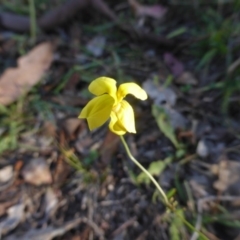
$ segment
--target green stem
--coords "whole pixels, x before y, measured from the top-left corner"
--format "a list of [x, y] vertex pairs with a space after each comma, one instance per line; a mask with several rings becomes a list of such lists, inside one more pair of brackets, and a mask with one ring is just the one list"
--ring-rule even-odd
[[196, 232], [205, 240], [208, 240], [208, 237], [206, 236], [198, 230], [191, 224], [178, 213], [176, 211], [175, 213], [182, 221], [188, 228], [192, 230], [193, 233]]
[[170, 204], [166, 195], [161, 187], [154, 178], [149, 172], [149, 171], [142, 166], [133, 156], [131, 153], [129, 148], [123, 136], [120, 136], [122, 142], [129, 157], [142, 171], [146, 174], [156, 187], [158, 189], [164, 200], [165, 205], [171, 209], [172, 211], [173, 207], [171, 204]]
[[29, 0], [29, 5], [30, 21], [30, 33], [32, 41], [34, 42], [36, 39], [37, 26], [36, 21], [36, 14], [34, 0]]
[[195, 231], [205, 240], [209, 239], [204, 235], [204, 234], [199, 231], [179, 214], [176, 210], [174, 206], [169, 202], [167, 197], [161, 187], [153, 177], [148, 171], [148, 170], [143, 167], [133, 156], [131, 153], [129, 148], [123, 136], [120, 135], [120, 138], [130, 159], [145, 173], [154, 184], [159, 191], [163, 198], [166, 206], [180, 218], [183, 222], [187, 226], [194, 232]]

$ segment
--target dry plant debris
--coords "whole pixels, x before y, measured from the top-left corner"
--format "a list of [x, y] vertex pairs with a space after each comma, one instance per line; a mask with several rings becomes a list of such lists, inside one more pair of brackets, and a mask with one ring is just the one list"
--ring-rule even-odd
[[18, 59], [16, 68], [10, 68], [5, 71], [0, 78], [0, 104], [4, 105], [8, 105], [16, 100], [26, 93], [36, 84], [40, 81], [44, 74], [49, 68], [51, 64], [53, 57], [53, 46], [50, 42], [46, 42], [37, 46], [30, 51], [27, 55], [23, 56]]
[[129, 160], [117, 136], [108, 131], [106, 125], [90, 133], [84, 120], [76, 119], [79, 113], [92, 96], [86, 91], [90, 81], [104, 75], [118, 80], [118, 84], [133, 81], [144, 87], [150, 98], [145, 102], [139, 103], [129, 96], [128, 100], [134, 108], [138, 134], [125, 136], [133, 154], [154, 176], [171, 198], [175, 199], [184, 211], [178, 212], [212, 240], [237, 240], [240, 235], [239, 199], [240, 193], [239, 164], [240, 160], [239, 67], [239, 50], [240, 21], [238, 1], [218, 1], [200, 3], [188, 1], [164, 1], [150, 0], [108, 1], [98, 0], [34, 1], [36, 13], [36, 42], [29, 40], [30, 19], [28, 1], [3, 1], [1, 3], [0, 62], [2, 74], [0, 78], [0, 147], [1, 151], [0, 162], [0, 234], [3, 239], [75, 240], [104, 239], [124, 240], [129, 239], [148, 240], [188, 239], [195, 240], [200, 239], [198, 232], [191, 232], [176, 215], [166, 212], [153, 186]]

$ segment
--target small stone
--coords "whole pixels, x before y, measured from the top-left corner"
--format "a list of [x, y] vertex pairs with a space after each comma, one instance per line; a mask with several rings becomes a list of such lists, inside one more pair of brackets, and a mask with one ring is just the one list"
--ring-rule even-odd
[[197, 153], [200, 157], [204, 157], [203, 158], [208, 156], [209, 155], [209, 151], [205, 141], [204, 140], [200, 140], [198, 143], [196, 153], [197, 151]]

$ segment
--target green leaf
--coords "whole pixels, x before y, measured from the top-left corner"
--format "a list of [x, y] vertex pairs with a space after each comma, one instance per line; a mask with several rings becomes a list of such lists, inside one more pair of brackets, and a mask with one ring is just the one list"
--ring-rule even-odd
[[197, 67], [197, 69], [201, 69], [204, 65], [209, 64], [217, 53], [217, 51], [214, 47], [214, 49], [212, 49], [205, 54], [201, 60]]
[[[180, 240], [185, 239], [186, 236], [184, 236], [185, 230], [184, 222], [181, 220], [184, 219], [184, 214], [182, 209], [178, 209], [178, 215], [174, 214], [171, 220], [169, 230], [170, 239], [173, 240]], [[179, 214], [181, 217], [181, 218], [178, 216]]]
[[176, 137], [175, 132], [173, 128], [170, 123], [169, 119], [164, 109], [157, 106], [158, 105], [153, 105], [152, 108], [152, 113], [155, 118], [156, 122], [157, 122], [158, 126], [162, 132], [173, 144], [177, 149], [181, 147]]
[[[164, 160], [155, 161], [150, 164], [148, 169], [147, 169], [151, 175], [155, 176], [159, 176], [172, 161], [173, 159], [170, 157], [169, 157]], [[142, 184], [140, 183], [150, 184], [151, 181], [147, 175], [143, 172], [139, 174], [137, 178], [137, 183]]]
[[8, 112], [8, 110], [4, 105], [0, 104], [0, 114], [7, 114]]
[[167, 36], [168, 39], [173, 38], [182, 34], [186, 32], [187, 30], [187, 28], [185, 27], [181, 27], [169, 33]]

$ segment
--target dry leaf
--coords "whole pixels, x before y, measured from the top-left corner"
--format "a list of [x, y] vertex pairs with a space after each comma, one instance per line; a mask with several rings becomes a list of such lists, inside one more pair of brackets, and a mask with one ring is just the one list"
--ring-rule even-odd
[[0, 184], [3, 184], [7, 182], [11, 179], [12, 179], [13, 175], [14, 174], [12, 165], [8, 165], [8, 166], [3, 167], [5, 168], [0, 169]]
[[149, 79], [144, 82], [143, 85], [144, 90], [146, 91], [149, 97], [153, 99], [155, 104], [161, 106], [165, 104], [170, 105], [168, 106], [173, 106], [175, 105], [177, 100], [177, 96], [174, 90], [168, 87], [161, 86], [161, 85]]
[[163, 5], [158, 4], [149, 6], [140, 4], [137, 0], [129, 0], [129, 3], [135, 12], [136, 16], [146, 16], [151, 17], [156, 19], [160, 19], [166, 14], [167, 10], [167, 8], [162, 6]]
[[184, 71], [186, 72], [183, 72], [180, 76], [176, 78], [175, 82], [179, 84], [185, 84], [183, 85], [187, 84], [192, 85], [197, 85], [198, 81], [197, 80], [193, 75], [191, 72], [190, 72]]
[[240, 192], [240, 187], [239, 189], [240, 183], [240, 178], [239, 174], [240, 168], [240, 163], [238, 162], [227, 160], [223, 159], [225, 160], [221, 160], [219, 164], [213, 164], [211, 167], [211, 171], [218, 176], [218, 180], [214, 182], [213, 186], [216, 189], [223, 192], [226, 191], [230, 192], [234, 191], [234, 192], [237, 196]]
[[22, 173], [22, 175], [25, 181], [31, 184], [39, 186], [40, 185], [44, 184], [48, 184], [52, 183], [52, 178], [51, 173], [49, 169], [49, 167], [45, 160], [42, 158], [35, 158], [37, 159], [33, 159], [23, 168]]
[[16, 100], [21, 96], [32, 88], [42, 77], [47, 69], [49, 68], [53, 58], [53, 46], [50, 42], [46, 42], [37, 46], [33, 49], [26, 55], [23, 56], [18, 59], [18, 66], [15, 68], [10, 68], [6, 70], [0, 78], [0, 104], [4, 105], [8, 105]]
[[103, 36], [97, 36], [95, 37], [89, 42], [88, 43], [86, 46], [86, 47], [91, 54], [96, 57], [98, 57], [102, 56], [103, 52], [104, 52], [104, 48], [106, 44], [106, 38]]
[[7, 210], [8, 215], [7, 218], [2, 221], [1, 220], [0, 226], [0, 230], [1, 234], [5, 234], [17, 227], [17, 226], [21, 221], [24, 217], [24, 208], [25, 206], [21, 203], [18, 204], [11, 207]]
[[44, 198], [45, 208], [45, 214], [48, 216], [50, 216], [54, 210], [55, 210], [58, 203], [58, 200], [56, 192], [51, 188], [47, 188]]
[[166, 52], [163, 57], [164, 57], [164, 61], [165, 63], [171, 71], [172, 73], [175, 77], [179, 77], [184, 71], [184, 66], [182, 62], [176, 58], [173, 54]]

